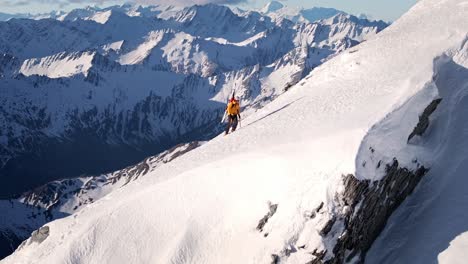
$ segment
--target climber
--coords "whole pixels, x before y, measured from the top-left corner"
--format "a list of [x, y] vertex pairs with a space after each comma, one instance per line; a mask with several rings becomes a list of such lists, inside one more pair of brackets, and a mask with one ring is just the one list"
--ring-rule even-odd
[[225, 134], [226, 136], [229, 132], [229, 131], [232, 126], [232, 133], [236, 130], [238, 122], [239, 122], [241, 118], [240, 113], [240, 105], [238, 100], [236, 100], [233, 93], [232, 97], [229, 101], [227, 105], [226, 112], [228, 120], [228, 124], [225, 130]]

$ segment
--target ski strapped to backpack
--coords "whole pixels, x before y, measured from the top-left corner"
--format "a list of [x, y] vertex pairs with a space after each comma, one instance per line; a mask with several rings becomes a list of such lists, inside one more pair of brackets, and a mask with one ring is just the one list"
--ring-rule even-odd
[[221, 121], [221, 123], [224, 123], [226, 119], [227, 115], [227, 110], [226, 110], [223, 115], [223, 117]]

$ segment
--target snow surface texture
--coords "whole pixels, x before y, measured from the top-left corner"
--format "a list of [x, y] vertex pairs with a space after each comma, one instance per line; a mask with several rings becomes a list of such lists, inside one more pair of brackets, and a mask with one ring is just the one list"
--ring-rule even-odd
[[[444, 143], [437, 132], [428, 139], [428, 144], [407, 145], [407, 138], [418, 121], [418, 116], [432, 100], [439, 97], [446, 98], [446, 113], [460, 118], [462, 114], [453, 114], [465, 99], [466, 89], [462, 78], [434, 81], [433, 77], [446, 70], [452, 59], [462, 74], [466, 73], [466, 66], [455, 63], [455, 55], [466, 58], [466, 51], [462, 49], [467, 39], [467, 2], [458, 0], [423, 0], [382, 34], [331, 60], [315, 70], [287, 93], [243, 120], [241, 129], [231, 135], [218, 137], [179, 158], [156, 169], [152, 174], [121, 189], [90, 205], [71, 217], [49, 223], [50, 235], [41, 243], [29, 243], [1, 263], [148, 263], [155, 261], [162, 263], [271, 263], [273, 254], [298, 243], [306, 250], [292, 247], [289, 256], [275, 256], [286, 263], [304, 263], [311, 260], [310, 250], [327, 244], [317, 232], [325, 223], [327, 214], [333, 213], [333, 197], [340, 187], [339, 180], [342, 173], [355, 173], [359, 179], [378, 180], [382, 175], [358, 169], [364, 156], [361, 146], [375, 145], [384, 156], [395, 157], [405, 166], [412, 167], [411, 157], [415, 156], [424, 164], [436, 168], [438, 159], [449, 160], [445, 151], [438, 151], [441, 146], [452, 147]], [[441, 255], [440, 261], [450, 261], [459, 250], [466, 236], [461, 236], [454, 241], [454, 245]], [[324, 213], [309, 222], [304, 215], [323, 201], [325, 202]], [[272, 203], [278, 205], [260, 234], [255, 229], [259, 220], [270, 212]], [[448, 118], [442, 130], [463, 141], [462, 130], [444, 130], [458, 123]], [[440, 169], [442, 179], [452, 171]], [[438, 85], [449, 84], [453, 81], [456, 86], [444, 88]], [[460, 104], [450, 105], [451, 99], [459, 99]], [[460, 147], [458, 153], [465, 155], [465, 150]]]

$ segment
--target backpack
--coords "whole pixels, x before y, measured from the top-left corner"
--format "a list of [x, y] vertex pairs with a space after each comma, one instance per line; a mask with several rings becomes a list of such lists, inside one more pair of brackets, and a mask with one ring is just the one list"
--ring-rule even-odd
[[229, 103], [227, 107], [227, 111], [229, 115], [237, 115], [239, 112], [239, 107], [240, 109], [238, 102], [235, 100], [234, 100], [230, 102]]

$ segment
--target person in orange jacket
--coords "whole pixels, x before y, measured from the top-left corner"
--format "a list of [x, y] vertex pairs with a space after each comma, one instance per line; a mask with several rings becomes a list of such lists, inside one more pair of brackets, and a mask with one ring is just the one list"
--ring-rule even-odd
[[241, 118], [240, 113], [240, 105], [239, 101], [235, 99], [234, 94], [228, 103], [226, 110], [227, 115], [228, 119], [228, 124], [225, 131], [225, 135], [226, 135], [230, 132], [229, 131], [232, 126], [232, 132], [236, 131], [237, 125], [238, 123]]

